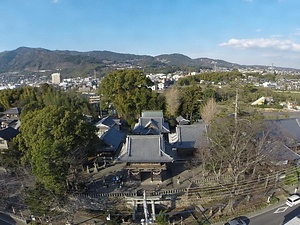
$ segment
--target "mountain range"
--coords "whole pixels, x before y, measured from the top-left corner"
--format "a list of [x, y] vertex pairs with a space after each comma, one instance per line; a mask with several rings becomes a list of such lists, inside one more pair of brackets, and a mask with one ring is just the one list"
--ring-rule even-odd
[[164, 73], [173, 72], [178, 70], [189, 71], [196, 71], [202, 69], [212, 69], [216, 66], [230, 69], [235, 68], [241, 68], [245, 66], [220, 60], [205, 58], [190, 59], [190, 57], [180, 54], [165, 54], [156, 56], [140, 55], [118, 53], [107, 51], [93, 51], [85, 52], [61, 50], [54, 50], [54, 51], [41, 48], [35, 48], [21, 47], [11, 51], [5, 51], [0, 53], [0, 73], [18, 72], [24, 74], [30, 74], [43, 71], [51, 73], [59, 70], [63, 76], [87, 76], [96, 74], [102, 76], [116, 69], [125, 68], [138, 68], [150, 73], [159, 72]]

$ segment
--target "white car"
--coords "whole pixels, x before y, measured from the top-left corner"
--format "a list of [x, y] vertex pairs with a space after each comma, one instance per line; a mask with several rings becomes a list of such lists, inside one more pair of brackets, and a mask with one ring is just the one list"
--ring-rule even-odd
[[288, 205], [290, 207], [292, 207], [300, 203], [300, 196], [296, 194], [291, 195], [288, 199], [287, 198], [286, 205]]
[[234, 219], [224, 224], [225, 225], [247, 225], [245, 221], [240, 219]]

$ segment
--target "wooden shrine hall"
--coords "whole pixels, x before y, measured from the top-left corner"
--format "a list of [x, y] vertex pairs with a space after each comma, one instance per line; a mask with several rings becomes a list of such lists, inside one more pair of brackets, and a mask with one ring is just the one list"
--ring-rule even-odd
[[122, 148], [119, 156], [118, 161], [122, 162], [126, 162], [126, 168], [129, 174], [139, 178], [143, 182], [143, 175], [149, 175], [152, 182], [153, 181], [162, 181], [162, 172], [167, 169], [166, 163], [173, 162], [173, 158], [165, 152], [165, 143], [162, 135], [128, 135], [125, 143]]

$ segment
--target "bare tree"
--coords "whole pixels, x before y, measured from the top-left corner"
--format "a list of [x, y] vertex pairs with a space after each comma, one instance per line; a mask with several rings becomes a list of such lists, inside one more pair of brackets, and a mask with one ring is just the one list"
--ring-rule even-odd
[[[221, 178], [225, 173], [228, 179], [224, 182], [219, 178], [219, 184], [227, 190], [230, 196], [228, 201], [227, 210], [232, 213], [233, 209], [233, 204], [236, 197], [237, 197], [240, 186], [240, 182], [245, 179], [245, 174], [248, 174], [257, 170], [260, 165], [265, 165], [265, 159], [271, 155], [279, 146], [283, 146], [281, 140], [272, 138], [272, 130], [266, 130], [262, 121], [251, 121], [247, 119], [238, 119], [225, 117], [227, 118], [218, 118], [212, 121], [208, 131], [208, 137], [210, 141], [210, 145], [203, 149], [202, 154], [203, 159], [206, 163], [206, 167], [218, 177]], [[253, 179], [253, 175], [246, 178], [249, 179]], [[272, 143], [272, 147], [270, 149], [270, 142]]]
[[169, 114], [174, 116], [176, 115], [180, 105], [180, 93], [178, 89], [179, 88], [174, 87], [170, 87], [165, 93], [166, 102], [167, 106], [167, 110], [169, 113]]
[[201, 116], [204, 122], [208, 125], [209, 125], [215, 116], [219, 111], [219, 109], [216, 102], [214, 98], [212, 98], [207, 101], [207, 102], [203, 107], [201, 111]]

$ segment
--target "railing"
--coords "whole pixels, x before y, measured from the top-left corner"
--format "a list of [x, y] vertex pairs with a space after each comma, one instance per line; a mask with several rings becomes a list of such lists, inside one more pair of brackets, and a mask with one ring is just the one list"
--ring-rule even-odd
[[219, 177], [215, 176], [211, 176], [204, 178], [204, 177], [200, 179], [191, 179], [192, 182], [199, 185], [200, 184], [204, 184], [206, 187], [208, 184], [212, 184], [212, 185], [220, 182], [221, 181], [225, 182], [230, 180], [230, 176], [223, 176]]
[[[218, 177], [214, 176], [195, 180], [190, 179], [191, 182], [198, 185], [195, 187], [164, 189], [146, 191], [147, 195], [154, 196], [160, 196], [181, 195], [185, 194], [192, 195], [198, 193], [203, 197], [211, 195], [220, 196], [229, 193], [233, 184], [230, 181], [230, 176], [224, 176]], [[241, 193], [248, 193], [253, 191], [254, 186], [256, 186], [260, 189], [265, 189], [271, 184], [275, 187], [284, 181], [280, 179], [278, 174], [273, 174], [265, 177], [261, 177], [256, 180], [249, 181], [245, 180], [238, 181], [240, 188], [235, 190]], [[96, 193], [74, 194], [78, 196], [93, 198], [106, 197], [130, 197], [141, 196], [141, 193], [138, 191], [129, 191], [125, 192], [118, 191], [114, 192]], [[220, 182], [224, 184], [220, 186]]]
[[[73, 194], [73, 195], [81, 197], [91, 198], [108, 197], [130, 197], [141, 196], [141, 195], [138, 190], [133, 192], [118, 192], [100, 193], [91, 193]], [[167, 195], [182, 194], [188, 192], [188, 189], [171, 189], [167, 190], [151, 191], [146, 191], [146, 194], [149, 195], [154, 196]]]

